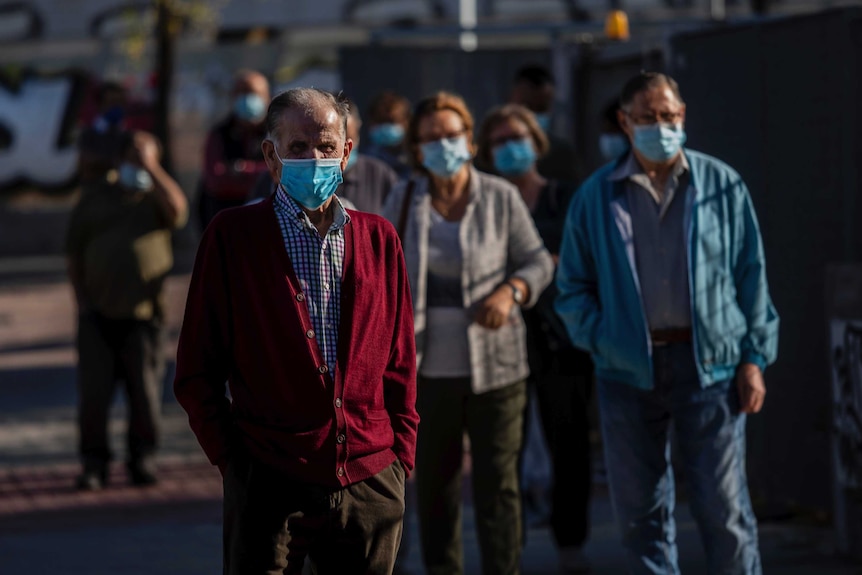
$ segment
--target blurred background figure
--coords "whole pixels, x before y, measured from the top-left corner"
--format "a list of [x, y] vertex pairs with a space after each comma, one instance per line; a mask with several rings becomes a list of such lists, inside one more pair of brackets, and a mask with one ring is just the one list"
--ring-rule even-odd
[[157, 446], [165, 360], [163, 320], [162, 283], [174, 264], [170, 233], [186, 224], [188, 210], [186, 199], [177, 182], [160, 165], [161, 151], [157, 140], [148, 133], [136, 132], [126, 141], [116, 182], [105, 179], [89, 184], [71, 215], [66, 246], [69, 278], [76, 296], [78, 316], [78, 337], [79, 447], [83, 470], [75, 483], [80, 490], [98, 490], [106, 484], [111, 453], [108, 437], [108, 419], [117, 381], [123, 381], [128, 409], [127, 466], [131, 482], [136, 485], [148, 485], [156, 482], [154, 458]]
[[417, 446], [417, 496], [423, 559], [428, 575], [464, 573], [461, 513], [463, 444], [465, 430], [470, 440], [473, 497], [483, 573], [518, 574], [521, 549], [521, 510], [518, 470], [528, 370], [524, 323], [519, 307], [533, 305], [552, 278], [553, 263], [516, 188], [504, 180], [472, 168], [474, 120], [462, 98], [442, 91], [418, 103], [407, 132], [407, 143], [418, 172], [414, 179], [392, 191], [383, 214], [395, 224], [402, 238], [414, 302], [418, 376], [417, 406], [422, 427]]
[[109, 172], [116, 169], [122, 160], [122, 152], [126, 147], [129, 136], [125, 123], [127, 96], [125, 88], [119, 83], [107, 81], [100, 85], [97, 96], [98, 114], [90, 125], [81, 132], [78, 143], [78, 173], [81, 184], [85, 185], [102, 181]]
[[[552, 476], [550, 506], [550, 523], [560, 555], [562, 573], [585, 573], [590, 568], [581, 550], [588, 535], [591, 480], [588, 404], [592, 383], [592, 364], [588, 354], [573, 347], [563, 324], [552, 308], [557, 289], [552, 282], [539, 296], [535, 307], [523, 311], [527, 334], [527, 347], [530, 372], [528, 383], [538, 402], [540, 418], [551, 457]], [[574, 183], [545, 178], [537, 171], [537, 162], [548, 149], [548, 140], [532, 113], [523, 106], [511, 104], [492, 109], [485, 118], [478, 133], [477, 163], [515, 184], [528, 208], [545, 246], [557, 262], [568, 204], [576, 189]], [[524, 479], [526, 510], [544, 507], [542, 485], [530, 485], [529, 477]], [[525, 472], [537, 466], [533, 463], [525, 466]], [[527, 409], [528, 420], [536, 410]], [[525, 431], [535, 427], [527, 423]], [[531, 454], [525, 453], [525, 463]]]
[[349, 201], [356, 209], [373, 213], [380, 214], [386, 198], [394, 185], [398, 182], [398, 174], [383, 161], [359, 152], [360, 142], [360, 133], [362, 122], [358, 108], [353, 102], [349, 102], [350, 112], [347, 123], [347, 137], [353, 141], [353, 147], [346, 167], [343, 173], [343, 182], [335, 192], [340, 199]]
[[386, 163], [403, 179], [410, 176], [412, 168], [408, 151], [405, 142], [405, 135], [410, 119], [410, 102], [404, 97], [391, 91], [385, 91], [376, 96], [369, 107], [368, 116], [368, 136], [370, 143], [365, 149], [365, 153]]
[[237, 72], [231, 94], [231, 111], [225, 119], [212, 128], [207, 137], [205, 146], [203, 172], [198, 197], [198, 215], [201, 229], [205, 228], [214, 216], [223, 209], [242, 205], [248, 200], [259, 177], [267, 171], [260, 145], [266, 134], [264, 122], [270, 99], [269, 83], [264, 75], [251, 69]]
[[570, 142], [551, 133], [553, 108], [555, 96], [555, 79], [547, 67], [539, 65], [528, 65], [521, 68], [516, 72], [511, 94], [510, 103], [522, 105], [535, 114], [537, 123], [546, 134], [549, 145], [547, 153], [540, 158], [537, 165], [538, 173], [545, 177], [568, 182], [579, 182], [578, 160], [575, 149]]
[[629, 151], [631, 146], [628, 137], [623, 130], [619, 123], [618, 118], [620, 107], [618, 99], [613, 99], [608, 103], [603, 111], [602, 120], [602, 129], [598, 143], [601, 156], [605, 163], [618, 159]]

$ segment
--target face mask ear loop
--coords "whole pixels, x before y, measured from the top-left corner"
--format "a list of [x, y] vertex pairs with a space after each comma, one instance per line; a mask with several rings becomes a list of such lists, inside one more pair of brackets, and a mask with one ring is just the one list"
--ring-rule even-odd
[[276, 156], [279, 161], [283, 164], [284, 161], [280, 156], [277, 149], [277, 145], [275, 141], [271, 139], [267, 139], [273, 146], [274, 151]]

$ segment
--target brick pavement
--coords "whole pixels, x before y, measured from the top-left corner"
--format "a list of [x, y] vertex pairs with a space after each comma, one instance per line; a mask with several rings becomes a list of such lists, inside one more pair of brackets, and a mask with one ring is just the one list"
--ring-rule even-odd
[[[218, 472], [206, 460], [187, 424], [185, 415], [172, 399], [170, 386], [166, 385], [162, 437], [163, 447], [159, 460], [159, 484], [140, 489], [129, 485], [122, 463], [115, 463], [111, 469], [109, 487], [98, 493], [79, 493], [72, 487], [77, 473], [74, 377], [75, 353], [75, 313], [71, 288], [64, 280], [31, 285], [23, 284], [0, 287], [0, 388], [8, 399], [0, 408], [0, 533], [20, 530], [26, 526], [37, 526], [49, 518], [69, 514], [81, 519], [101, 520], [137, 509], [221, 501], [221, 481]], [[187, 274], [169, 277], [166, 286], [166, 318], [170, 337], [168, 355], [173, 358], [189, 279]], [[111, 442], [117, 453], [122, 454], [125, 425], [124, 407], [119, 401], [113, 410], [110, 425]]]
[[0, 535], [7, 533], [19, 534], [24, 530], [39, 530], [48, 525], [56, 526], [57, 522], [72, 522], [78, 528], [88, 525], [97, 525], [112, 519], [126, 519], [130, 513], [153, 512], [161, 506], [168, 508], [171, 514], [176, 514], [180, 508], [197, 503], [214, 503], [221, 500], [222, 492], [221, 479], [217, 471], [208, 462], [199, 460], [167, 460], [163, 458], [160, 463], [158, 485], [142, 488], [129, 485], [122, 466], [116, 465], [112, 467], [108, 486], [100, 492], [79, 492], [73, 488], [74, 478], [79, 471], [77, 464], [64, 464], [17, 467], [0, 471]]

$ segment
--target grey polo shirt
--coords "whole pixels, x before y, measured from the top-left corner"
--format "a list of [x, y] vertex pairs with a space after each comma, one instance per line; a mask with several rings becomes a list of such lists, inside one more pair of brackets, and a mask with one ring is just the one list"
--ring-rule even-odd
[[375, 158], [360, 154], [355, 164], [343, 173], [343, 182], [335, 192], [341, 198], [345, 198], [349, 200], [355, 205], [357, 210], [378, 214], [382, 213], [382, 206], [391, 189], [398, 180], [398, 174], [383, 162]]
[[627, 158], [610, 176], [610, 180], [625, 182], [625, 198], [632, 221], [635, 261], [644, 308], [650, 330], [673, 328], [691, 327], [691, 306], [686, 241], [686, 211], [690, 180], [688, 164], [683, 154], [676, 164], [664, 190], [657, 190], [631, 152]]

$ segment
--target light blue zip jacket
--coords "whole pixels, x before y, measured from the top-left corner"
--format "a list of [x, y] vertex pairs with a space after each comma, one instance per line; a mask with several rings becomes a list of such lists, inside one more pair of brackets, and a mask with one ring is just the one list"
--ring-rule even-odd
[[[779, 318], [768, 293], [763, 247], [749, 192], [739, 175], [723, 162], [701, 153], [686, 149], [691, 182], [685, 196], [687, 204], [686, 228], [695, 357], [701, 383], [704, 387], [733, 377], [740, 362], [752, 362], [764, 369], [777, 358]], [[652, 349], [635, 266], [632, 223], [626, 200], [625, 182], [611, 182], [609, 176], [625, 157], [598, 170], [582, 185], [569, 206], [557, 274], [558, 297], [554, 307], [566, 325], [573, 344], [592, 353], [597, 378], [621, 382], [643, 389], [653, 388]]]

